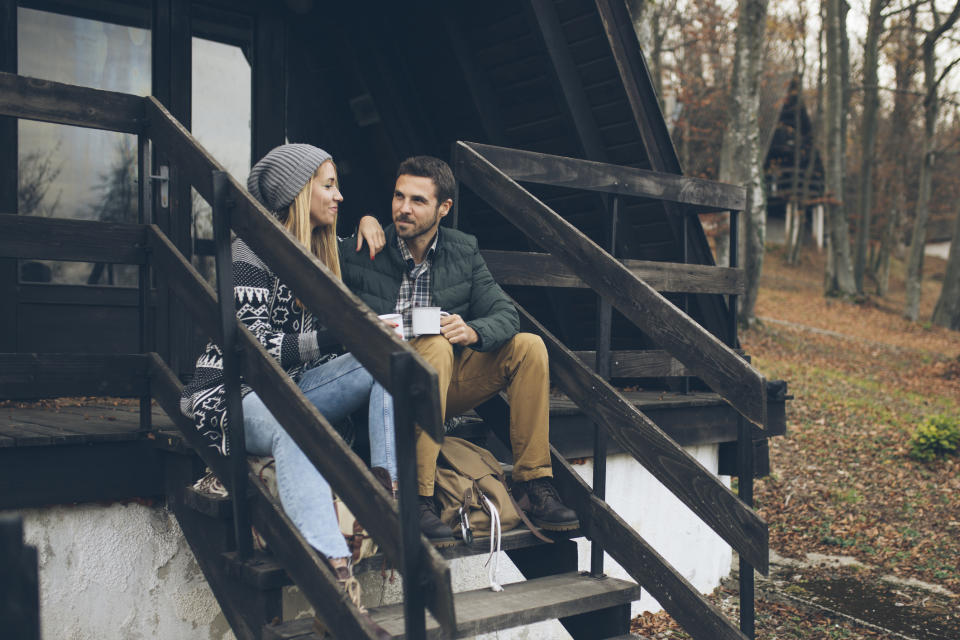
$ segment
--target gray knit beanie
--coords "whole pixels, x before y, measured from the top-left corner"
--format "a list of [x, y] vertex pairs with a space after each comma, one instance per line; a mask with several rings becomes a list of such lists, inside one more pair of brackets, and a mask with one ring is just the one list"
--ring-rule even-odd
[[271, 212], [280, 213], [292, 203], [297, 195], [309, 181], [320, 165], [327, 160], [331, 159], [331, 155], [322, 149], [306, 144], [285, 144], [272, 149], [251, 169], [247, 182], [247, 190]]

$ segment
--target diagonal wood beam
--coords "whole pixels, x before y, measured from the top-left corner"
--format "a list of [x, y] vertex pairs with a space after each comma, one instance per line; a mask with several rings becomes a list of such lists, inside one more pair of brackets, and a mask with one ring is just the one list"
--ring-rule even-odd
[[[345, 597], [332, 571], [327, 564], [303, 537], [285, 514], [281, 506], [269, 493], [264, 484], [249, 470], [247, 476], [248, 493], [252, 501], [252, 523], [265, 538], [271, 551], [290, 574], [320, 616], [332, 626], [347, 636], [373, 640], [377, 637], [374, 631], [368, 629], [358, 610]], [[192, 422], [180, 413], [178, 402], [182, 388], [178, 379], [156, 353], [150, 354], [154, 395], [186, 439], [207, 465], [220, 478], [230, 478], [229, 461], [210, 448], [197, 431]]]
[[702, 520], [762, 573], [768, 572], [768, 527], [760, 517], [646, 416], [553, 336], [523, 308], [517, 305], [523, 329], [539, 335], [543, 339], [548, 351], [552, 379], [580, 408], [593, 421], [604, 426], [616, 442], [636, 459]]
[[495, 146], [471, 143], [472, 147], [514, 180], [639, 197], [650, 198], [683, 205], [683, 213], [699, 213], [711, 211], [744, 210], [746, 193], [743, 187], [670, 173], [639, 169], [631, 167]]
[[123, 93], [101, 90], [27, 77], [0, 71], [0, 115], [52, 123], [138, 134], [142, 133], [144, 118], [144, 98]]
[[[442, 414], [435, 371], [419, 354], [384, 325], [371, 310], [320, 262], [318, 258], [293, 239], [286, 229], [231, 177], [228, 182], [228, 199], [232, 202], [231, 227], [276, 273], [296, 291], [299, 298], [386, 389], [393, 391], [389, 365], [389, 354], [398, 351], [406, 351], [414, 357], [411, 381], [427, 390], [427, 402], [419, 403], [415, 408], [417, 423], [438, 442], [443, 438]], [[181, 175], [209, 202], [213, 201], [212, 172], [225, 170], [169, 113], [161, 104], [152, 98], [147, 98], [147, 114], [151, 139], [174, 160]]]
[[600, 542], [607, 553], [616, 561], [663, 606], [666, 611], [696, 640], [748, 640], [715, 605], [707, 600], [628, 524], [613, 511], [607, 503], [595, 496], [577, 473], [556, 450], [551, 447], [555, 481], [568, 503], [588, 525], [585, 532], [590, 539]]
[[[400, 521], [396, 506], [366, 466], [346, 444], [322, 415], [303, 395], [295, 384], [244, 325], [238, 321], [238, 343], [244, 354], [244, 378], [257, 393], [311, 462], [323, 472], [324, 477], [376, 540], [394, 566], [401, 566]], [[219, 335], [218, 306], [212, 289], [158, 228], [152, 226], [150, 244], [158, 273], [163, 273], [169, 285], [182, 300], [188, 301], [196, 319], [214, 339]], [[455, 624], [449, 568], [433, 547], [421, 536], [420, 544], [426, 575], [423, 580], [427, 588], [428, 607], [444, 628], [455, 629]]]
[[763, 376], [728, 347], [644, 282], [636, 278], [629, 270], [547, 206], [507, 176], [466, 143], [457, 143], [455, 165], [462, 180], [510, 220], [536, 243], [575, 270], [585, 282], [606, 299], [661, 347], [686, 366], [751, 422], [762, 428], [766, 426], [766, 383]]

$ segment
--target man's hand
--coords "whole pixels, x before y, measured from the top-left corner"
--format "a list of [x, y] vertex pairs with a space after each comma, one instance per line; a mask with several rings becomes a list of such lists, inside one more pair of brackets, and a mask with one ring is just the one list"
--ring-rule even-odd
[[376, 218], [367, 214], [361, 218], [358, 226], [356, 251], [359, 252], [366, 240], [369, 250], [370, 259], [373, 260], [378, 253], [385, 247], [385, 236], [382, 227]]
[[460, 315], [456, 314], [450, 314], [441, 317], [440, 321], [441, 327], [441, 334], [448, 339], [451, 344], [457, 345], [468, 346], [479, 342], [479, 336], [473, 328], [466, 324]]

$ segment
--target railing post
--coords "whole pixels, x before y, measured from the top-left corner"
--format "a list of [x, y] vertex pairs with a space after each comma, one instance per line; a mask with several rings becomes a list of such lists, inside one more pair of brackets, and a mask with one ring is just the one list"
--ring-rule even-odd
[[408, 353], [399, 352], [391, 354], [390, 364], [394, 406], [396, 451], [398, 470], [398, 494], [403, 564], [402, 568], [404, 601], [405, 637], [410, 640], [421, 640], [426, 637], [425, 604], [424, 589], [425, 585], [421, 584], [423, 563], [419, 541], [420, 535], [418, 500], [414, 414], [413, 403], [419, 389], [410, 388], [410, 373], [414, 357]]
[[[607, 381], [611, 376], [611, 357], [612, 307], [609, 301], [598, 295], [596, 343], [596, 373]], [[593, 482], [593, 493], [600, 499], [605, 499], [607, 450], [608, 434], [604, 425], [594, 423]], [[612, 201], [609, 222], [607, 226], [607, 249], [611, 256], [615, 256], [620, 202], [620, 196], [613, 196]], [[604, 574], [604, 550], [598, 542], [591, 541], [591, 576], [600, 577]]]
[[[691, 214], [685, 212], [681, 214], [682, 226], [681, 238], [682, 246], [682, 250], [681, 255], [683, 264], [687, 264], [689, 260], [689, 250], [688, 246], [689, 238], [689, 217]], [[689, 314], [689, 301], [690, 293], [684, 292], [681, 296], [681, 308], [684, 312]], [[684, 394], [688, 394], [690, 390], [690, 376], [685, 376], [682, 378], [681, 391]]]
[[[138, 224], [152, 224], [152, 196], [150, 172], [150, 146], [148, 137], [142, 134], [138, 138]], [[148, 321], [149, 316], [148, 311], [151, 283], [150, 279], [149, 248], [145, 243], [144, 249], [147, 253], [147, 262], [138, 266], [138, 347], [141, 354], [153, 351], [153, 341], [150, 336]], [[150, 431], [152, 424], [152, 406], [149, 378], [147, 378], [147, 389], [141, 396], [139, 402], [139, 429], [143, 432]]]
[[[753, 426], [741, 416], [738, 416], [738, 447], [737, 452], [738, 466], [738, 495], [745, 505], [753, 507], [753, 497], [754, 456], [752, 432]], [[741, 556], [739, 562], [740, 629], [749, 638], [754, 638], [755, 630], [754, 571], [753, 566]]]
[[[754, 453], [753, 448], [752, 425], [740, 415], [738, 421], [737, 460], [738, 486], [738, 497], [748, 508], [753, 506]], [[755, 611], [753, 567], [741, 555], [739, 562], [740, 630], [749, 638], [755, 638]], [[731, 269], [738, 267], [739, 211], [730, 211], [730, 245], [729, 252]], [[738, 339], [737, 296], [732, 293], [729, 297], [729, 321], [730, 325], [729, 344], [730, 348], [736, 348]]]
[[[729, 236], [729, 264], [730, 268], [738, 268], [738, 245], [739, 241], [738, 224], [739, 211], [732, 210], [730, 213], [729, 225], [730, 223]], [[729, 294], [729, 301], [728, 309], [729, 321], [729, 346], [734, 349], [737, 348], [738, 341], [737, 294]]]
[[228, 487], [232, 501], [237, 554], [239, 558], [248, 558], [252, 552], [252, 540], [247, 501], [247, 465], [240, 379], [241, 353], [236, 337], [237, 327], [234, 293], [230, 230], [230, 210], [233, 204], [227, 199], [228, 175], [222, 171], [213, 171], [213, 219], [218, 301], [222, 337], [223, 367], [227, 409], [227, 436], [228, 440], [231, 478]]

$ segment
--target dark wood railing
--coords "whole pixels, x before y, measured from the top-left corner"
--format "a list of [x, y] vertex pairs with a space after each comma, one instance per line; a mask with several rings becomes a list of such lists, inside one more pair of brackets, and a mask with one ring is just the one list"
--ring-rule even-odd
[[0, 574], [3, 578], [0, 582], [0, 625], [6, 637], [28, 640], [40, 640], [38, 561], [37, 547], [24, 544], [22, 517], [19, 514], [0, 514]]
[[[449, 636], [456, 630], [448, 567], [416, 527], [414, 456], [399, 456], [401, 496], [399, 512], [367, 469], [243, 325], [236, 321], [225, 280], [220, 298], [159, 228], [150, 224], [150, 143], [173, 161], [173, 179], [193, 186], [214, 208], [223, 269], [226, 229], [233, 229], [283, 279], [293, 287], [305, 304], [395, 397], [398, 445], [412, 442], [414, 420], [436, 439], [443, 437], [435, 372], [285, 231], [270, 214], [254, 201], [156, 100], [0, 74], [0, 115], [137, 133], [140, 138], [141, 225], [126, 225], [0, 216], [0, 256], [140, 264], [141, 346], [148, 352], [144, 326], [151, 271], [190, 309], [205, 333], [222, 342], [225, 332], [234, 334], [236, 360], [245, 379], [371, 533], [387, 557], [404, 572], [407, 638], [424, 637], [424, 603]], [[607, 302], [607, 314], [615, 306], [662, 348], [631, 364], [635, 371], [667, 371], [661, 375], [694, 375], [705, 381], [745, 417], [742, 441], [766, 425], [766, 383], [756, 369], [654, 290], [737, 295], [744, 289], [740, 270], [616, 260], [530, 194], [499, 167], [501, 163], [520, 178], [543, 181], [560, 166], [554, 157], [539, 157], [534, 171], [527, 153], [458, 143], [454, 163], [458, 179], [502, 212], [548, 254], [500, 255], [488, 251], [492, 270], [506, 282], [530, 284], [524, 272], [531, 263], [556, 286], [591, 287]], [[520, 308], [524, 328], [544, 338], [557, 384], [600, 428], [637, 459], [754, 567], [767, 571], [767, 526], [755, 513], [606, 382], [615, 369], [608, 344], [595, 351], [598, 374]], [[341, 601], [331, 572], [290, 523], [280, 507], [243, 466], [235, 467], [201, 443], [192, 424], [179, 413], [180, 382], [159, 355], [149, 354], [147, 388], [131, 387], [147, 403], [156, 398], [235, 496], [244, 496], [252, 484], [251, 519], [317, 610], [351, 637], [371, 636], [354, 610]], [[588, 488], [554, 450], [554, 470], [563, 494], [575, 507], [589, 537], [612, 556], [697, 638], [741, 638], [745, 637], [604, 503], [602, 493]], [[593, 163], [579, 176], [579, 161], [565, 161], [564, 184], [622, 195], [663, 199], [698, 210], [743, 206], [736, 189]], [[23, 360], [17, 367], [22, 373], [37, 365]]]
[[[576, 272], [580, 278], [673, 356], [684, 364], [751, 422], [763, 429], [766, 423], [766, 382], [763, 376], [740, 356], [652, 288], [528, 191], [483, 155], [482, 150], [488, 147], [460, 142], [455, 145], [454, 160], [457, 177], [513, 223], [533, 241]], [[500, 154], [514, 151], [501, 149]], [[531, 152], [517, 152], [526, 155]]]
[[[414, 441], [414, 423], [440, 441], [443, 431], [436, 372], [304, 248], [228, 174], [155, 99], [130, 96], [0, 73], [0, 115], [139, 134], [141, 224], [131, 225], [0, 215], [0, 256], [140, 264], [141, 345], [147, 344], [143, 320], [149, 295], [150, 270], [184, 303], [207, 334], [222, 342], [225, 326], [235, 334], [237, 360], [245, 379], [376, 540], [387, 559], [403, 573], [407, 638], [425, 638], [425, 607], [430, 609], [446, 635], [453, 635], [456, 625], [449, 568], [433, 547], [419, 534], [414, 455], [398, 457], [399, 509], [369, 471], [233, 313], [233, 294], [219, 297], [159, 227], [151, 225], [149, 184], [151, 145], [173, 159], [173, 177], [193, 187], [214, 206], [219, 223], [236, 232], [276, 273], [296, 290], [302, 302], [321, 320], [406, 410], [397, 414], [396, 433], [398, 445]], [[150, 376], [144, 406], [153, 398], [160, 402], [204, 460], [227, 485], [234, 500], [255, 489], [250, 518], [319, 614], [349, 637], [373, 637], [355, 609], [341, 598], [335, 577], [284, 514], [281, 507], [248, 472], [237, 474], [198, 438], [194, 426], [179, 413], [180, 382], [157, 354], [150, 354]], [[27, 376], [36, 363], [18, 360], [17, 372]], [[66, 362], [77, 357], [44, 356]], [[246, 465], [243, 449], [235, 459]], [[233, 324], [221, 322], [227, 310]], [[240, 521], [237, 532], [250, 528]], [[239, 534], [238, 547], [247, 544]], [[221, 234], [221, 246], [230, 234]]]
[[[682, 293], [716, 293], [729, 295], [731, 311], [744, 286], [742, 271], [699, 265], [659, 265], [617, 260], [520, 185], [519, 180], [614, 194], [608, 237], [613, 235], [619, 220], [619, 197], [652, 198], [674, 203], [680, 215], [744, 207], [743, 189], [723, 184], [619, 166], [458, 141], [454, 146], [453, 157], [456, 179], [496, 209], [549, 254], [492, 254], [494, 272], [504, 276], [503, 283], [591, 287], [600, 297], [598, 325], [608, 331], [598, 337], [594, 368], [570, 351], [518, 304], [523, 329], [540, 335], [548, 348], [553, 382], [597, 425], [594, 465], [603, 469], [606, 453], [605, 432], [617, 442], [739, 553], [747, 579], [741, 581], [741, 596], [746, 612], [739, 630], [659, 557], [603, 500], [602, 471], [594, 476], [594, 489], [590, 489], [555, 455], [558, 481], [576, 506], [595, 545], [591, 571], [602, 571], [601, 547], [619, 561], [693, 637], [726, 638], [752, 637], [752, 568], [768, 572], [768, 527], [752, 509], [752, 432], [766, 428], [767, 380], [736, 351], [709, 332], [656, 290], [678, 290]], [[653, 356], [659, 367], [700, 378], [741, 414], [740, 496], [733, 493], [607, 382], [613, 371], [609, 346], [609, 311], [602, 317], [612, 305], [663, 349]], [[682, 286], [670, 286], [683, 279], [663, 275], [682, 273], [697, 275]], [[534, 266], [540, 270], [523, 276], [524, 266]], [[656, 280], [656, 288], [643, 279], [646, 275]]]

